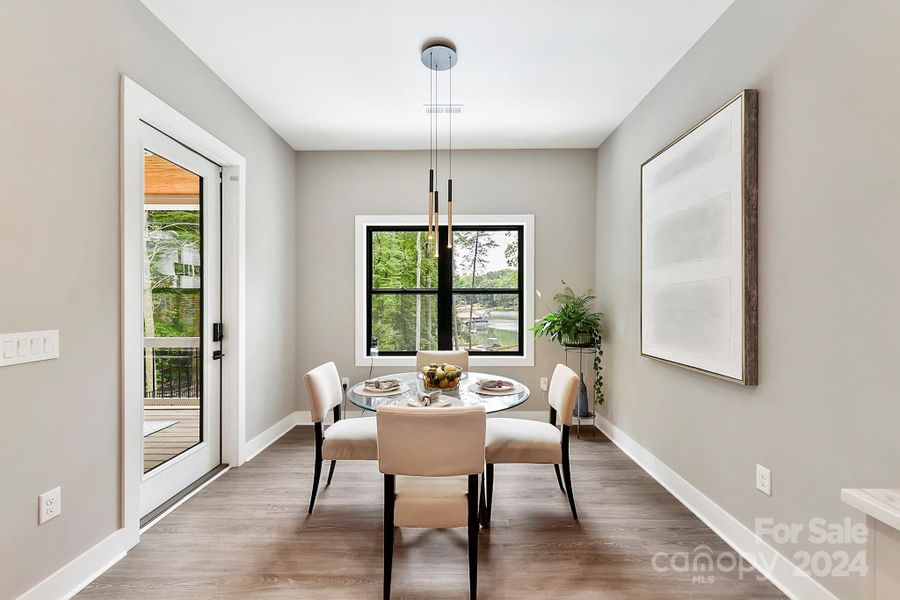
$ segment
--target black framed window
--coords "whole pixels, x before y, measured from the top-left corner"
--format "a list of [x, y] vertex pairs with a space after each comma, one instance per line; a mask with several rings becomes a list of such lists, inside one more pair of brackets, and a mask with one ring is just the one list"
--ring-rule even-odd
[[523, 284], [524, 227], [520, 225], [460, 226], [453, 229], [453, 249], [447, 247], [447, 226], [440, 227], [437, 258], [434, 253], [434, 244], [427, 241], [427, 227], [369, 225], [366, 229], [367, 264], [367, 354], [370, 354], [373, 337], [378, 339], [379, 355], [392, 356], [414, 355], [417, 350], [467, 349], [473, 355], [524, 356]]

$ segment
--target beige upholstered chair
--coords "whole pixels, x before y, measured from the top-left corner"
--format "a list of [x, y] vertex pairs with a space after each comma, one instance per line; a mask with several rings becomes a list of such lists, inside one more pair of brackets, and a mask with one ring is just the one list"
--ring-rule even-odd
[[467, 350], [457, 350], [453, 351], [417, 351], [416, 366], [418, 372], [421, 368], [433, 362], [440, 363], [446, 363], [461, 366], [464, 372], [469, 372], [469, 356]]
[[[304, 382], [308, 393], [311, 417], [315, 427], [315, 465], [313, 486], [308, 511], [310, 515], [314, 508], [323, 460], [331, 460], [329, 472], [326, 485], [330, 485], [337, 460], [374, 460], [378, 459], [375, 418], [365, 418], [341, 420], [340, 407], [343, 397], [343, 392], [338, 371], [333, 362], [328, 362], [304, 374]], [[333, 410], [334, 422], [326, 431], [323, 427], [323, 422], [329, 410]]]
[[[569, 458], [569, 431], [573, 421], [573, 411], [579, 387], [579, 377], [573, 370], [561, 364], [557, 364], [551, 379], [548, 397], [550, 412], [550, 423], [508, 418], [493, 418], [488, 421], [486, 440], [486, 505], [482, 515], [482, 525], [489, 526], [492, 503], [494, 464], [510, 463], [553, 464], [559, 486], [563, 490], [563, 482], [559, 475], [561, 464], [565, 481], [565, 488], [573, 518], [578, 519], [572, 488]], [[556, 426], [557, 412], [562, 423], [561, 432]]]
[[483, 407], [420, 408], [380, 406], [376, 412], [379, 469], [384, 475], [384, 599], [390, 598], [394, 527], [439, 528], [468, 527], [470, 598], [476, 599], [477, 577], [478, 517], [478, 475], [483, 472], [486, 417]]

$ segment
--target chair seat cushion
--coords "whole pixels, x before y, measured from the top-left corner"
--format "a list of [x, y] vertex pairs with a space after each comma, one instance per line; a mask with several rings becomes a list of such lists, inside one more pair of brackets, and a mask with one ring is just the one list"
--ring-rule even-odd
[[467, 525], [468, 517], [468, 503], [467, 499], [468, 483], [466, 476], [452, 477], [427, 477], [397, 476], [396, 483], [395, 525], [399, 527], [442, 528], [462, 527]]
[[557, 464], [562, 462], [561, 441], [561, 432], [554, 426], [547, 422], [505, 418], [492, 418], [487, 420], [486, 441], [486, 462], [491, 464], [504, 463], [524, 463]]
[[322, 455], [324, 460], [377, 460], [376, 418], [359, 417], [340, 420], [327, 428], [324, 433], [324, 441], [322, 447]]

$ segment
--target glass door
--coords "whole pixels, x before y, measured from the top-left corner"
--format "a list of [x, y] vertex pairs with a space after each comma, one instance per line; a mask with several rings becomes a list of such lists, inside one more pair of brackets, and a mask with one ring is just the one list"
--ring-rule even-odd
[[143, 225], [143, 337], [144, 341], [143, 478], [141, 486], [141, 517], [147, 515], [220, 464], [220, 335], [215, 335], [221, 312], [221, 222], [220, 167], [148, 125], [142, 125], [144, 198]]

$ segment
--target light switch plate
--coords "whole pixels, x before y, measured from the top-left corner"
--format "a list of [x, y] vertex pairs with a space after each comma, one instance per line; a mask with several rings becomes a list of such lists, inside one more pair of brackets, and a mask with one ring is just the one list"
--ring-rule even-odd
[[46, 330], [27, 332], [0, 334], [0, 347], [2, 351], [0, 355], [0, 367], [59, 358], [59, 330]]

